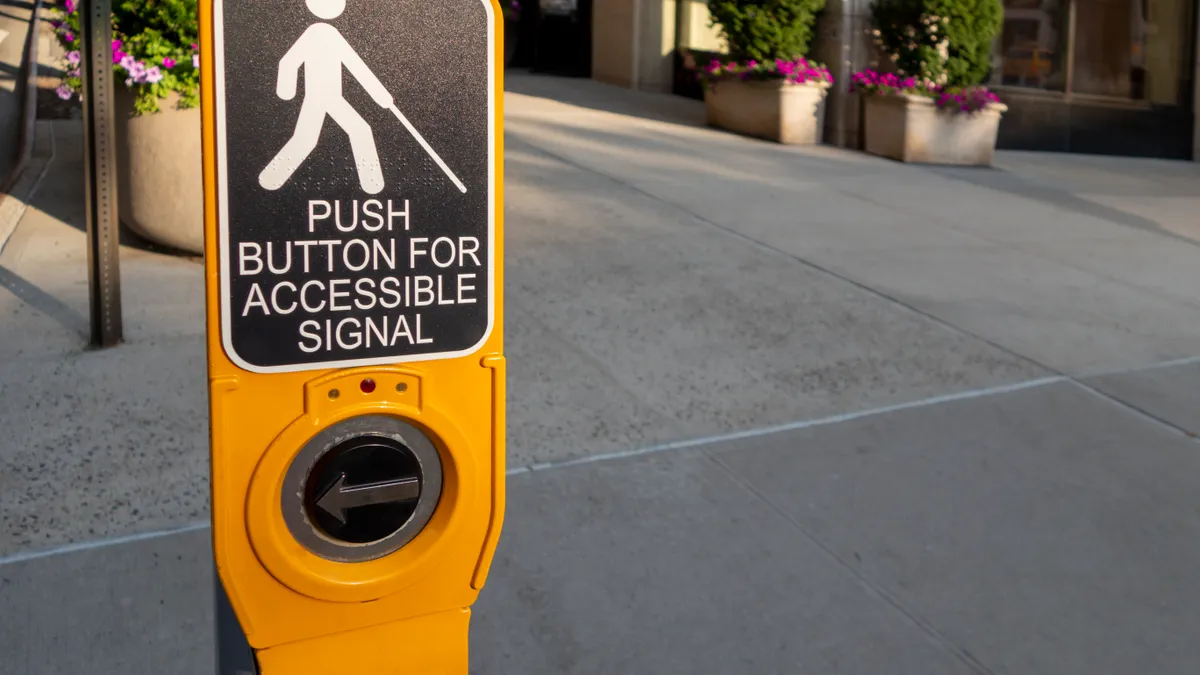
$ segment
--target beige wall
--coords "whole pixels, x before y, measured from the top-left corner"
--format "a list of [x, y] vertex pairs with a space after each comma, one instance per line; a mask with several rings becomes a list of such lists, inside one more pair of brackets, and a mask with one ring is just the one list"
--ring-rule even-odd
[[719, 28], [709, 26], [711, 18], [705, 0], [678, 0], [680, 5], [679, 14], [679, 23], [677, 27], [680, 46], [693, 49], [705, 51], [722, 52], [726, 51], [724, 42], [721, 38]]
[[673, 57], [676, 39], [676, 0], [636, 0], [641, 9], [640, 42], [640, 56], [636, 87], [640, 90], [669, 92], [672, 88], [674, 62]]
[[633, 80], [633, 61], [634, 49], [631, 36], [635, 0], [594, 0], [592, 19], [592, 68], [593, 78], [599, 81], [625, 87], [630, 87]]
[[1180, 81], [1186, 79], [1185, 69], [1191, 65], [1181, 55], [1187, 53], [1185, 47], [1191, 39], [1191, 0], [1149, 0], [1145, 59], [1146, 77], [1146, 99], [1154, 103], [1172, 105], [1182, 103], [1179, 99]]
[[[721, 46], [716, 31], [708, 27], [708, 14], [705, 0], [595, 0], [593, 6], [593, 78], [607, 83], [649, 91], [671, 91], [677, 30], [684, 44], [699, 49], [716, 49]], [[684, 3], [681, 14], [677, 22], [677, 2]]]

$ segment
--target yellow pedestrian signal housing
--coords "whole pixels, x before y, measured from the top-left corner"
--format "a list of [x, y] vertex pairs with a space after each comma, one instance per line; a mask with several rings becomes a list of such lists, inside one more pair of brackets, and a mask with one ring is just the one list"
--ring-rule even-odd
[[198, 58], [203, 123], [213, 542], [218, 574], [264, 675], [308, 673], [466, 673], [469, 608], [484, 584], [500, 531], [504, 504], [505, 361], [503, 356], [502, 137], [502, 11], [485, 0], [270, 0], [201, 0]]

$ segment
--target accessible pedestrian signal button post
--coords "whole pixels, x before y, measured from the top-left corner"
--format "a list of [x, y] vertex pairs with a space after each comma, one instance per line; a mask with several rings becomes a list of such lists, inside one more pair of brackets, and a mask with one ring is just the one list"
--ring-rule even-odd
[[[487, 580], [504, 520], [506, 363], [504, 352], [502, 165], [503, 13], [495, 0], [198, 0], [205, 200], [205, 284], [215, 569], [237, 620], [220, 613], [218, 663], [232, 672], [293, 673], [417, 673], [467, 675], [470, 609]], [[253, 663], [234, 662], [242, 635], [253, 651]]]
[[[299, 0], [287, 3], [219, 2], [214, 36], [217, 51], [216, 92], [222, 340], [226, 353], [238, 366], [254, 372], [276, 372], [451, 358], [473, 353], [486, 341], [494, 322], [494, 96], [487, 26], [435, 43], [396, 39], [412, 31], [412, 19], [401, 5], [393, 12], [372, 11], [368, 3], [343, 0]], [[461, 17], [462, 8], [447, 2], [434, 12]], [[433, 69], [454, 79], [452, 84], [422, 72]], [[266, 26], [274, 39], [261, 39]]]

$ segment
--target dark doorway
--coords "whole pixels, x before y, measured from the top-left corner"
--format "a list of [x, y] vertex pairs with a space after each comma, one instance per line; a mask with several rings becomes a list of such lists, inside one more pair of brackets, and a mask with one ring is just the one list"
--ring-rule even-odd
[[537, 6], [530, 67], [533, 72], [571, 77], [591, 77], [592, 23], [592, 0], [542, 0]]

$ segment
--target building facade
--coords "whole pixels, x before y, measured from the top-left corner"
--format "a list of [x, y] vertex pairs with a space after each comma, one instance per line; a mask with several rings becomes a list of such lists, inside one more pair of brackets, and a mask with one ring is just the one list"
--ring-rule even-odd
[[[1192, 159], [1200, 159], [1198, 56], [1200, 0], [1005, 0], [1004, 29], [995, 42], [990, 84], [1010, 107], [1001, 124], [999, 146], [1003, 148]], [[591, 0], [586, 21], [590, 21], [592, 78], [620, 86], [701, 97], [694, 70], [722, 51], [718, 32], [710, 26], [705, 0]], [[845, 89], [851, 72], [880, 61], [868, 39], [870, 0], [830, 0], [818, 24], [812, 57], [825, 62], [839, 79], [830, 96], [826, 116], [826, 142], [853, 147], [861, 145], [860, 102]]]

